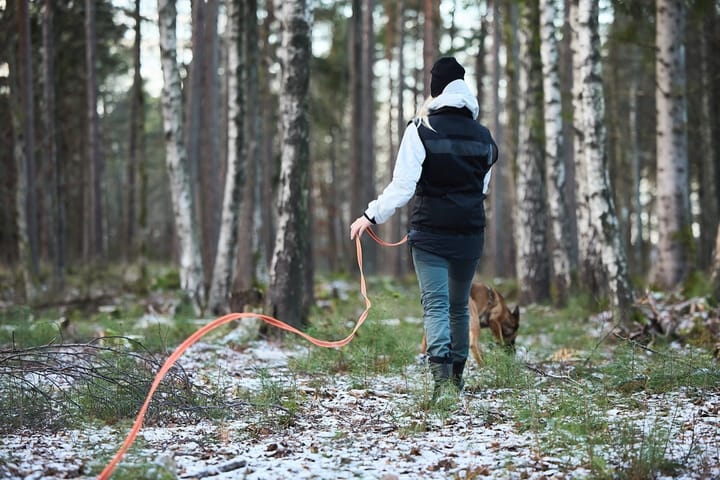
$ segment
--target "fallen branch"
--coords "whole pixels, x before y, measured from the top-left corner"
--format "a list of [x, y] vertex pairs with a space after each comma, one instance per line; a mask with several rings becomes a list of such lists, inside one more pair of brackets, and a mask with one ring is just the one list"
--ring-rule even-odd
[[574, 385], [582, 389], [586, 388], [582, 384], [574, 380], [566, 375], [556, 375], [549, 373], [534, 365], [527, 362], [524, 364], [527, 369], [543, 376], [551, 379], [565, 381]]

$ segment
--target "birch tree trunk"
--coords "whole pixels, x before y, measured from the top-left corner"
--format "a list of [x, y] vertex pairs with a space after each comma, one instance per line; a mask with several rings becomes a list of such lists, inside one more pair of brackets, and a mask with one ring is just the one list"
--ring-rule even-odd
[[658, 256], [654, 278], [655, 283], [666, 288], [673, 288], [683, 281], [687, 273], [692, 240], [690, 225], [686, 115], [686, 87], [684, 49], [685, 9], [683, 0], [656, 0], [656, 100], [657, 122], [656, 144], [657, 166], [657, 188], [656, 213], [658, 224]]
[[539, 9], [538, 0], [527, 0], [522, 8], [521, 27], [518, 32], [520, 47], [519, 90], [519, 145], [517, 163], [517, 183], [518, 201], [515, 217], [515, 229], [517, 240], [516, 268], [520, 285], [520, 302], [525, 303], [539, 302], [549, 298], [549, 267], [547, 255], [546, 220], [542, 133], [542, 67], [540, 63], [539, 40]]
[[198, 230], [191, 192], [187, 164], [187, 156], [183, 139], [183, 127], [181, 82], [176, 55], [177, 44], [176, 29], [176, 7], [175, 0], [158, 0], [159, 34], [163, 77], [162, 100], [166, 155], [166, 162], [168, 170], [179, 253], [181, 287], [191, 300], [197, 312], [201, 312], [205, 303], [205, 296]]
[[634, 301], [634, 293], [630, 284], [625, 253], [623, 249], [608, 173], [606, 148], [607, 143], [605, 122], [598, 28], [598, 0], [580, 0], [573, 4], [573, 64], [576, 75], [574, 79], [574, 120], [576, 131], [575, 152], [578, 207], [580, 208], [578, 226], [580, 237], [580, 254], [582, 274], [591, 290], [608, 296], [615, 315], [620, 321], [628, 320], [630, 316], [629, 309]]
[[556, 37], [555, 19], [557, 10], [556, 0], [540, 0], [541, 23], [540, 21], [544, 103], [545, 157], [547, 198], [550, 233], [551, 273], [551, 291], [556, 303], [564, 304], [567, 298], [570, 281], [570, 246], [568, 217], [565, 195], [565, 183], [566, 179], [564, 160], [563, 128], [559, 65], [558, 43]]
[[85, 0], [86, 73], [87, 131], [87, 143], [89, 167], [90, 191], [90, 221], [89, 252], [92, 257], [97, 257], [104, 254], [104, 244], [102, 190], [103, 152], [101, 140], [97, 98], [98, 90], [96, 68], [96, 48], [97, 40], [95, 20], [95, 0]]
[[283, 66], [280, 93], [280, 105], [282, 129], [282, 148], [277, 209], [278, 217], [276, 241], [271, 266], [268, 305], [271, 315], [297, 327], [306, 323], [312, 298], [312, 284], [307, 283], [307, 269], [312, 268], [312, 259], [307, 255], [309, 238], [309, 138], [307, 113], [310, 55], [310, 9], [306, 0], [289, 0], [282, 3], [282, 37], [281, 61]]
[[42, 15], [42, 30], [43, 98], [42, 121], [44, 132], [43, 148], [44, 152], [44, 162], [48, 171], [46, 196], [48, 200], [47, 211], [51, 217], [50, 248], [53, 267], [53, 279], [54, 287], [59, 290], [63, 288], [65, 275], [65, 216], [61, 164], [57, 146], [55, 115], [56, 103], [55, 99], [54, 46], [54, 0], [44, 0]]
[[243, 189], [245, 181], [246, 152], [245, 147], [245, 108], [246, 104], [244, 79], [246, 67], [244, 55], [245, 49], [245, 33], [243, 28], [245, 16], [243, 0], [231, 0], [228, 4], [228, 138], [227, 152], [228, 156], [219, 237], [210, 288], [208, 306], [210, 311], [216, 314], [228, 312], [231, 289], [233, 283], [238, 249], [238, 233], [239, 219], [242, 211]]

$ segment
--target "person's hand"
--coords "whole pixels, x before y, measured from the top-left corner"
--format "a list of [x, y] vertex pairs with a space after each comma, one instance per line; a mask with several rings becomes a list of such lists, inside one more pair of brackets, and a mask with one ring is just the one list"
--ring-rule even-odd
[[358, 238], [363, 234], [366, 229], [372, 225], [372, 224], [364, 215], [359, 217], [351, 224], [350, 229], [350, 239], [352, 240], [357, 236]]

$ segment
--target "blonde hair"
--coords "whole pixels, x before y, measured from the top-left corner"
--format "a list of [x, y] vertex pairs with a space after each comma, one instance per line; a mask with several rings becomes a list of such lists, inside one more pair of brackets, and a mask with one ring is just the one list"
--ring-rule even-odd
[[436, 97], [428, 96], [423, 103], [420, 108], [417, 115], [417, 119], [424, 125], [428, 128], [435, 130], [431, 126], [429, 120], [429, 106]]

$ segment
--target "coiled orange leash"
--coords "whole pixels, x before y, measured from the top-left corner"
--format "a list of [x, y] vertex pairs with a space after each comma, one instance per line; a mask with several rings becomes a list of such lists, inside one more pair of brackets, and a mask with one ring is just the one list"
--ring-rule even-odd
[[[271, 325], [296, 334], [304, 338], [317, 346], [327, 348], [338, 348], [348, 344], [353, 338], [360, 327], [367, 318], [371, 304], [366, 291], [366, 284], [363, 271], [362, 250], [360, 238], [356, 236], [356, 248], [358, 265], [360, 273], [360, 290], [365, 302], [365, 309], [358, 319], [352, 331], [346, 338], [336, 341], [319, 340], [277, 319], [266, 315], [254, 313], [231, 313], [218, 318], [202, 327], [180, 344], [168, 358], [157, 373], [145, 400], [127, 437], [113, 458], [98, 476], [98, 480], [105, 480], [109, 479], [117, 465], [134, 441], [142, 426], [143, 420], [153, 395], [161, 381], [172, 366], [187, 349], [210, 331], [229, 322], [245, 318], [258, 318]], [[381, 240], [369, 227], [366, 232], [380, 245], [389, 247], [401, 245], [407, 241], [407, 235], [398, 242], [390, 243]]]

